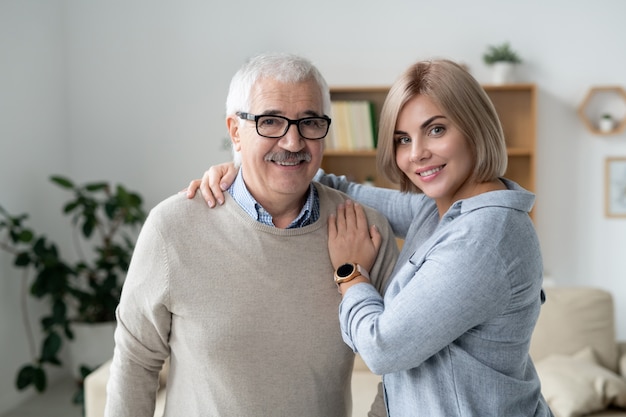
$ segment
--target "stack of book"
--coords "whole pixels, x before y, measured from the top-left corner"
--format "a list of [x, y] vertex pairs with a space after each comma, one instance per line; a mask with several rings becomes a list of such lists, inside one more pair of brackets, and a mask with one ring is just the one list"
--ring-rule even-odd
[[330, 116], [332, 120], [329, 133], [326, 139], [326, 149], [331, 150], [371, 150], [376, 148], [375, 130], [373, 112], [373, 106], [371, 102], [363, 100], [342, 100], [338, 101], [332, 101], [332, 108]]

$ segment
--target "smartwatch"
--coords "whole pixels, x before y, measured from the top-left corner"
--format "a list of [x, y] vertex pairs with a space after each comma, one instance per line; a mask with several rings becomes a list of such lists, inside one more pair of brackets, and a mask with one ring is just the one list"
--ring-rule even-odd
[[337, 285], [343, 283], [348, 282], [359, 276], [363, 276], [369, 280], [369, 276], [368, 272], [359, 265], [355, 263], [347, 263], [338, 267], [335, 272], [334, 276], [334, 280]]

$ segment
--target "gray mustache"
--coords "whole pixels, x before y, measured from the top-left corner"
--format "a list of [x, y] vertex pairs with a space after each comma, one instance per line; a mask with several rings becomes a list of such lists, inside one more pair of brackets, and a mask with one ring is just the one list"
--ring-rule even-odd
[[265, 161], [278, 162], [286, 162], [301, 161], [310, 162], [312, 158], [311, 154], [307, 152], [290, 152], [286, 151], [284, 152], [270, 153], [265, 156]]

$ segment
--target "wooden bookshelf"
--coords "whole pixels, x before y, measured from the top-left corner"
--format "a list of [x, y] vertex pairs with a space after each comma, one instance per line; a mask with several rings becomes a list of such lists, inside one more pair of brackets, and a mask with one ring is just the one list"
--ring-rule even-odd
[[[483, 86], [493, 103], [500, 119], [503, 127], [509, 157], [506, 177], [516, 182], [531, 192], [535, 192], [536, 136], [536, 86], [532, 84], [512, 84], [508, 85], [487, 85]], [[346, 176], [355, 182], [364, 182], [367, 178], [372, 178], [375, 185], [390, 188], [397, 188], [387, 181], [376, 170], [376, 151], [343, 151], [329, 150], [325, 152], [322, 167], [327, 172]], [[388, 87], [379, 86], [375, 87], [331, 87], [331, 100], [370, 100], [373, 104], [377, 119], [388, 91]]]

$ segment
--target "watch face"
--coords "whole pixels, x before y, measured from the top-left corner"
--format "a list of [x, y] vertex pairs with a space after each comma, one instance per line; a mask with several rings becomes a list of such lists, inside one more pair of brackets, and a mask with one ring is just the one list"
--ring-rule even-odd
[[354, 271], [354, 267], [353, 264], [344, 264], [337, 268], [337, 275], [340, 277], [347, 277]]

